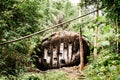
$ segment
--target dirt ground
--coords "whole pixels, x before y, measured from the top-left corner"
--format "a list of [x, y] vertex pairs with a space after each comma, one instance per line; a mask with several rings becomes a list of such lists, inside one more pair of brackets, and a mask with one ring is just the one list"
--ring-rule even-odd
[[65, 72], [66, 72], [66, 77], [70, 78], [72, 80], [79, 80], [77, 79], [81, 80], [85, 80], [85, 74], [79, 70], [79, 66], [74, 66], [72, 67], [65, 67], [58, 69]]
[[79, 66], [75, 66], [71, 67], [63, 67], [58, 69], [54, 69], [45, 71], [46, 72], [57, 71], [61, 71], [65, 73], [66, 78], [70, 79], [71, 80], [85, 80], [85, 74], [79, 70]]
[[[41, 71], [37, 69], [36, 68], [35, 72], [46, 74], [45, 73], [57, 72], [61, 72], [65, 73], [65, 77], [69, 79], [67, 80], [85, 80], [85, 74], [79, 70], [79, 66], [74, 66], [72, 67], [63, 67], [58, 69], [54, 69], [43, 71]], [[87, 66], [84, 67], [84, 68], [85, 69]], [[35, 71], [31, 71], [29, 72], [33, 72]]]

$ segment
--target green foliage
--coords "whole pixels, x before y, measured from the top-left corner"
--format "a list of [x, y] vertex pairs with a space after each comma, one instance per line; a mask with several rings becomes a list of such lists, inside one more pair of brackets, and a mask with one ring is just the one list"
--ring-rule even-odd
[[[41, 28], [38, 28], [39, 23], [38, 19], [41, 17], [39, 17], [40, 13], [38, 11], [38, 7], [39, 5], [37, 0], [37, 2], [33, 0], [28, 0], [22, 1], [18, 0], [14, 0], [4, 1], [4, 0], [0, 2], [1, 9], [0, 10], [1, 11], [0, 16], [1, 16], [0, 19], [1, 23], [0, 21], [0, 34], [3, 34], [1, 35], [0, 36], [0, 42], [4, 42], [9, 40], [13, 40], [19, 37], [24, 36], [28, 34], [30, 34], [36, 31], [38, 31], [36, 30]], [[7, 48], [6, 46], [2, 46], [3, 51], [2, 52], [2, 53], [6, 53], [5, 52], [6, 49], [6, 52], [13, 53], [13, 54], [16, 53], [20, 53], [25, 54], [29, 52], [28, 50], [30, 45], [30, 42], [25, 40], [21, 42], [17, 42], [12, 44], [7, 45]]]
[[[31, 15], [26, 15], [32, 13], [32, 10], [27, 10], [30, 12], [28, 12], [24, 10], [27, 6], [25, 8], [20, 6], [23, 6], [23, 4], [22, 4], [18, 1], [14, 0], [4, 1], [4, 0], [0, 2], [1, 7], [0, 11], [1, 9], [0, 17], [1, 15], [0, 19], [2, 22], [0, 24], [0, 33], [3, 35], [0, 35], [0, 42], [7, 41], [7, 40], [16, 39], [14, 38], [19, 37], [23, 35], [25, 35], [28, 33], [23, 33], [25, 30], [25, 26], [26, 27], [26, 29], [30, 27], [28, 27], [24, 25], [27, 24], [32, 27], [33, 25], [29, 24], [33, 22], [34, 24], [37, 24], [32, 21], [32, 22], [27, 22], [31, 20], [27, 17]], [[0, 58], [2, 63], [0, 65], [0, 74], [2, 74], [3, 76], [3, 74], [8, 76], [9, 74], [13, 75], [17, 75], [18, 73], [23, 71], [24, 70], [23, 66], [24, 68], [24, 58], [25, 60], [24, 54], [28, 53], [27, 47], [29, 46], [27, 44], [24, 40], [23, 42], [19, 42], [7, 45], [1, 47], [1, 52], [2, 54], [0, 56], [2, 57]], [[25, 1], [24, 3], [26, 3]], [[23, 27], [23, 31], [22, 29]], [[31, 18], [32, 20], [32, 17]], [[24, 55], [21, 55], [22, 54]]]
[[[19, 38], [21, 34], [22, 36], [27, 34], [29, 34], [24, 31], [29, 30], [30, 32], [34, 32], [34, 30], [35, 32], [34, 27], [38, 26], [38, 20], [37, 20], [39, 17], [39, 15], [37, 11], [38, 11], [38, 6], [37, 2], [26, 0], [22, 2], [15, 0], [11, 0], [9, 1], [2, 1], [0, 2], [1, 6], [1, 12], [0, 16], [1, 16], [0, 20], [2, 21], [0, 27], [2, 31], [0, 31], [1, 32], [4, 34], [1, 36], [6, 38], [8, 36], [9, 37], [11, 33], [12, 30], [13, 34], [10, 36], [15, 36], [16, 38], [18, 33], [19, 34], [18, 36]], [[6, 31], [8, 34], [6, 37], [4, 36], [5, 34]], [[9, 40], [8, 38], [7, 40]]]
[[88, 80], [90, 79], [91, 80], [119, 80], [120, 73], [119, 75], [120, 71], [120, 65], [119, 67], [120, 63], [119, 59], [120, 60], [119, 54], [114, 54], [110, 52], [111, 51], [104, 49], [106, 50], [102, 50], [98, 56], [98, 58], [94, 60], [93, 61], [88, 67], [88, 68], [84, 70], [86, 74]]
[[1, 62], [0, 67], [0, 74], [3, 75], [9, 76], [9, 74], [14, 75], [15, 76], [19, 74], [17, 73], [20, 73], [24, 71], [26, 69], [23, 67], [27, 65], [25, 65], [26, 61], [26, 57], [24, 55], [20, 54], [13, 54], [15, 55], [11, 54], [2, 54], [2, 57], [0, 59]]
[[96, 9], [98, 7], [99, 8], [103, 8], [105, 9], [101, 11], [105, 11], [103, 12], [107, 13], [107, 15], [108, 19], [109, 19], [115, 23], [116, 23], [116, 18], [119, 26], [120, 25], [119, 21], [120, 23], [120, 12], [119, 14], [120, 8], [120, 1], [118, 0], [110, 0], [112, 1], [106, 0], [81, 0], [83, 1], [82, 4], [83, 6], [87, 6], [94, 5]]

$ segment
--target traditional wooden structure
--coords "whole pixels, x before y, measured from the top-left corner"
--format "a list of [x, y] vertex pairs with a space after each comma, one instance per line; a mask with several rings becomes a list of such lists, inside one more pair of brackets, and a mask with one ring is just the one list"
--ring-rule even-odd
[[[39, 70], [44, 70], [57, 68], [71, 66], [78, 65], [80, 62], [79, 45], [79, 34], [75, 33], [76, 32], [64, 31], [62, 31], [54, 33], [48, 37], [42, 40], [41, 44], [37, 45], [32, 54], [32, 56], [35, 60], [34, 62], [37, 68], [41, 69]], [[84, 58], [85, 64], [86, 64], [88, 60], [87, 61], [87, 56], [91, 55], [90, 54], [90, 51], [89, 46], [87, 40], [86, 41], [84, 37], [83, 38], [83, 42], [84, 54]]]

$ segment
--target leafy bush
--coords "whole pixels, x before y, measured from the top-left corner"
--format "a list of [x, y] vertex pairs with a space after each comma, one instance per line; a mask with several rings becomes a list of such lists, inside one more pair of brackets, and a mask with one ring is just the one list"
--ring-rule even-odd
[[19, 74], [17, 73], [23, 72], [25, 68], [24, 68], [26, 61], [25, 62], [25, 57], [23, 55], [19, 54], [13, 54], [15, 55], [9, 54], [5, 54], [3, 55], [2, 55], [1, 59], [0, 59], [2, 63], [0, 65], [0, 75], [3, 74], [1, 75], [6, 75], [6, 76], [10, 75], [14, 75], [15, 76]]
[[120, 55], [118, 54], [114, 54], [107, 50], [103, 50], [100, 55], [99, 55], [97, 59], [93, 60], [93, 62], [89, 65], [87, 69], [84, 70], [86, 74], [87, 79], [90, 80], [119, 80], [120, 78]]

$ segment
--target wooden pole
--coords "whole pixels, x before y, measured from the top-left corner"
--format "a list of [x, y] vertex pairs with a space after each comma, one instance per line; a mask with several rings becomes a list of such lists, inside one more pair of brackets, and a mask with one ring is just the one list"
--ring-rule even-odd
[[[81, 26], [83, 25], [80, 25], [80, 30], [79, 37], [80, 49], [79, 48], [80, 52], [79, 50], [80, 54], [80, 63], [79, 68], [80, 66], [80, 70], [81, 72], [84, 66], [84, 52], [83, 47], [82, 34], [82, 30]], [[82, 7], [80, 6], [79, 12], [79, 16], [83, 15], [82, 14]], [[83, 18], [79, 19], [79, 22], [82, 23], [82, 19]], [[80, 4], [82, 1], [80, 0]]]
[[80, 70], [81, 72], [84, 66], [84, 51], [83, 47], [82, 34], [82, 30], [80, 25], [80, 32], [79, 36], [80, 48]]

